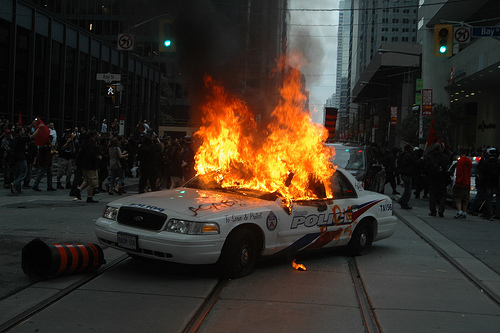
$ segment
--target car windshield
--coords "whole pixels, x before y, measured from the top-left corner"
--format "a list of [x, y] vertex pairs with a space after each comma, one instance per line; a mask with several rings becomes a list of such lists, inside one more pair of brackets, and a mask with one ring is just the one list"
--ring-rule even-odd
[[279, 193], [271, 193], [257, 190], [253, 189], [236, 187], [221, 187], [220, 184], [215, 181], [213, 177], [203, 177], [203, 175], [194, 177], [184, 184], [183, 187], [198, 189], [218, 191], [228, 193], [235, 193], [240, 195], [272, 201], [279, 197]]
[[[221, 187], [220, 184], [216, 182], [213, 176], [205, 175], [199, 175], [194, 177], [184, 184], [183, 187], [224, 192], [225, 193], [235, 193], [241, 195], [270, 201], [274, 201], [278, 198], [282, 198], [279, 192], [267, 192], [249, 188], [231, 187]], [[353, 186], [341, 172], [335, 172], [332, 176], [331, 182], [334, 198], [356, 197], [356, 192]], [[332, 198], [326, 196], [324, 184], [316, 183], [311, 188], [317, 196], [315, 199], [308, 199], [292, 200], [295, 202], [302, 203], [302, 204], [319, 200], [331, 200]]]
[[354, 147], [332, 146], [335, 150], [335, 155], [333, 159], [332, 158], [332, 163], [338, 166], [348, 170], [362, 170], [366, 169], [366, 165], [365, 150], [359, 147]]
[[471, 177], [476, 177], [477, 173], [478, 164], [474, 163], [472, 165], [471, 173]]

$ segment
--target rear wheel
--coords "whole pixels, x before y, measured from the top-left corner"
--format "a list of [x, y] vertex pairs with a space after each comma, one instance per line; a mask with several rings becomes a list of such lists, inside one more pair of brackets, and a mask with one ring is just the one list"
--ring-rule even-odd
[[370, 223], [366, 222], [361, 222], [355, 229], [351, 239], [348, 244], [347, 247], [348, 254], [351, 256], [358, 256], [363, 254], [367, 252], [371, 247], [373, 240], [373, 232]]
[[257, 238], [254, 232], [248, 229], [239, 229], [231, 233], [225, 243], [221, 252], [221, 255], [218, 264], [222, 276], [226, 278], [238, 278], [246, 276], [252, 273], [254, 269], [258, 254], [257, 245]]

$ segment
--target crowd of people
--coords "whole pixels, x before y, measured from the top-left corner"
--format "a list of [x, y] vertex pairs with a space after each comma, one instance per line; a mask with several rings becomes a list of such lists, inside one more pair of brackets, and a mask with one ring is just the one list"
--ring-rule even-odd
[[[4, 188], [10, 188], [12, 195], [20, 195], [24, 189], [30, 188], [35, 191], [42, 191], [40, 185], [46, 176], [47, 191], [68, 189], [75, 200], [81, 200], [81, 193], [86, 190], [86, 201], [94, 204], [94, 193], [106, 192], [112, 195], [125, 193], [124, 186], [127, 177], [139, 176], [139, 193], [177, 187], [195, 175], [193, 142], [190, 137], [174, 138], [156, 136], [147, 120], [137, 123], [135, 133], [127, 138], [119, 134], [119, 122], [115, 118], [109, 128], [104, 118], [100, 127], [96, 118], [92, 117], [87, 127], [67, 129], [59, 136], [52, 122], [47, 125], [49, 135], [45, 142], [35, 144], [35, 139], [44, 125], [35, 126], [35, 121], [28, 126], [14, 124], [5, 119], [0, 124], [0, 137], [1, 141], [0, 156], [4, 179]], [[498, 150], [493, 147], [475, 151], [462, 147], [453, 152], [439, 141], [425, 150], [407, 145], [403, 148], [382, 149], [376, 144], [368, 145], [368, 163], [371, 167], [364, 186], [368, 189], [383, 193], [387, 183], [392, 188], [392, 194], [398, 194], [397, 185], [401, 184], [404, 190], [398, 201], [402, 209], [411, 209], [412, 192], [415, 199], [429, 198], [429, 215], [443, 217], [446, 207], [447, 187], [452, 186], [457, 219], [466, 218], [467, 214], [474, 215], [481, 213], [488, 219], [500, 216], [500, 211], [493, 203], [493, 198], [500, 193], [500, 163]], [[479, 159], [475, 182], [477, 193], [473, 201], [469, 201], [471, 181], [472, 155]], [[55, 186], [52, 179], [54, 161], [58, 161]], [[33, 172], [37, 172], [33, 185], [31, 183]], [[455, 179], [452, 185], [452, 173]]]
[[[456, 207], [455, 219], [464, 219], [468, 214], [476, 216], [480, 214], [487, 219], [500, 218], [500, 211], [493, 202], [500, 192], [500, 163], [498, 150], [494, 147], [487, 147], [476, 151], [460, 146], [456, 151], [452, 151], [442, 142], [436, 142], [425, 150], [406, 144], [403, 150], [396, 148], [389, 150], [380, 149], [376, 144], [369, 145], [368, 154], [368, 163], [371, 167], [366, 183], [369, 189], [383, 193], [386, 184], [390, 184], [393, 194], [400, 194], [397, 190], [397, 185], [401, 184], [404, 190], [398, 201], [401, 209], [412, 209], [410, 202], [413, 194], [415, 199], [426, 198], [429, 202], [429, 216], [444, 216], [448, 194], [447, 188], [451, 187], [453, 192], [452, 199]], [[472, 170], [472, 157], [479, 160], [475, 177], [476, 197], [470, 202], [470, 197]]]
[[[33, 121], [29, 126], [14, 124], [4, 118], [0, 125], [0, 158], [3, 171], [3, 186], [10, 189], [12, 195], [17, 196], [27, 189], [42, 191], [40, 185], [46, 176], [47, 191], [69, 190], [69, 195], [78, 200], [82, 200], [82, 192], [86, 190], [86, 202], [95, 204], [94, 194], [102, 192], [112, 195], [125, 193], [124, 186], [127, 177], [139, 176], [139, 193], [177, 187], [194, 175], [194, 152], [192, 146], [193, 142], [190, 137], [173, 138], [169, 137], [160, 137], [152, 131], [147, 119], [137, 124], [135, 133], [127, 137], [119, 135], [119, 123], [116, 118], [108, 128], [104, 119], [99, 129], [96, 118], [92, 117], [87, 128], [81, 127], [68, 128], [59, 137], [52, 122], [47, 125], [49, 135], [44, 142], [35, 143], [35, 139], [44, 126]], [[53, 165], [57, 161], [57, 171], [53, 182]], [[37, 172], [35, 179], [31, 186], [33, 172]]]

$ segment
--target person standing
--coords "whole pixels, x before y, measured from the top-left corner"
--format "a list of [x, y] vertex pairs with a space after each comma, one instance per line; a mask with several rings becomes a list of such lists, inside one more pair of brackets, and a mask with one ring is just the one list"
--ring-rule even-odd
[[54, 127], [54, 125], [52, 122], [48, 124], [48, 127], [50, 131], [49, 134], [52, 138], [52, 141], [53, 149], [57, 149], [57, 132]]
[[71, 131], [71, 129], [67, 129], [61, 139], [59, 143], [59, 149], [58, 154], [59, 158], [58, 162], [57, 183], [57, 189], [64, 189], [61, 183], [62, 176], [65, 175], [66, 177], [66, 189], [71, 189], [71, 178], [73, 171], [73, 166], [72, 159], [74, 159], [76, 155], [76, 149], [74, 139], [75, 135]]
[[429, 205], [430, 211], [429, 216], [436, 216], [436, 211], [440, 217], [443, 217], [446, 203], [446, 199], [447, 193], [446, 189], [449, 178], [447, 167], [448, 169], [449, 156], [444, 151], [444, 146], [440, 143], [435, 143], [431, 151], [424, 159], [426, 170], [426, 178], [429, 190]]
[[52, 138], [49, 134], [49, 137], [45, 145], [41, 146], [39, 149], [38, 154], [34, 163], [38, 165], [38, 174], [35, 180], [35, 182], [32, 188], [35, 191], [41, 191], [39, 185], [45, 174], [47, 177], [47, 191], [57, 191], [52, 186], [52, 154], [53, 146], [52, 142], [53, 142]]
[[484, 200], [484, 211], [482, 217], [491, 221], [495, 220], [494, 219], [494, 215], [492, 203], [492, 200], [494, 193], [498, 186], [499, 178], [499, 163], [498, 158], [499, 154], [497, 149], [493, 147], [487, 149], [484, 158], [482, 158], [478, 165], [478, 173], [477, 177], [480, 178], [482, 184], [484, 188], [483, 196]]
[[413, 148], [407, 144], [405, 146], [403, 151], [397, 160], [397, 166], [403, 182], [404, 191], [402, 196], [398, 201], [402, 209], [413, 209], [409, 205], [409, 201], [411, 197], [412, 186], [413, 182], [415, 161], [411, 153]]
[[[128, 157], [127, 151], [122, 151], [120, 145], [120, 141], [117, 137], [113, 137], [110, 141], [109, 148], [109, 175], [110, 179], [108, 192], [111, 196], [115, 193], [122, 195], [122, 189], [125, 177], [125, 174], [121, 160]], [[118, 177], [118, 179], [115, 187], [115, 181]]]
[[107, 126], [106, 119], [103, 119], [101, 126], [101, 134], [103, 134], [107, 133]]
[[90, 138], [80, 152], [79, 151], [81, 162], [83, 178], [83, 182], [77, 190], [75, 194], [77, 200], [81, 200], [81, 191], [87, 188], [87, 196], [86, 203], [95, 203], [99, 202], [93, 199], [94, 189], [99, 186], [98, 173], [98, 164], [101, 157], [98, 153], [97, 145], [99, 137], [99, 133], [93, 130], [90, 134]]
[[472, 161], [466, 156], [467, 150], [464, 146], [459, 148], [460, 157], [456, 164], [456, 172], [455, 183], [453, 189], [453, 196], [455, 203], [457, 207], [457, 214], [453, 217], [456, 219], [462, 219], [466, 218], [466, 211], [468, 207], [470, 192], [471, 179], [472, 165]]
[[21, 191], [21, 182], [25, 179], [27, 172], [27, 168], [26, 151], [28, 147], [29, 141], [37, 135], [40, 130], [44, 125], [40, 124], [36, 131], [35, 131], [30, 135], [25, 135], [25, 128], [22, 126], [17, 127], [15, 131], [16, 135], [14, 139], [11, 142], [11, 149], [13, 150], [14, 158], [14, 165], [13, 169], [17, 176], [11, 185], [11, 191], [12, 195], [17, 196]]
[[3, 156], [2, 162], [4, 178], [4, 188], [9, 188], [11, 183], [11, 169], [13, 165], [14, 161], [14, 155], [11, 149], [10, 144], [12, 140], [12, 133], [9, 129], [5, 129], [1, 144], [2, 148]]
[[384, 157], [383, 164], [383, 165], [385, 169], [386, 177], [385, 184], [389, 183], [392, 189], [392, 193], [393, 195], [400, 194], [397, 190], [395, 172], [396, 174], [396, 161], [397, 155], [399, 151], [398, 148], [394, 147], [389, 151], [387, 151]]
[[88, 126], [88, 131], [97, 131], [98, 129], [98, 123], [96, 119], [95, 115], [93, 115], [90, 120]]
[[192, 149], [193, 142], [192, 138], [190, 136], [186, 136], [184, 139], [184, 145], [182, 158], [183, 178], [184, 181], [187, 181], [192, 178], [196, 174], [194, 166], [195, 164], [195, 158], [194, 160], [195, 154], [193, 148]]
[[157, 167], [158, 166], [157, 159], [161, 157], [161, 148], [157, 145], [152, 143], [151, 137], [145, 136], [144, 135], [142, 144], [139, 146], [137, 154], [137, 160], [139, 164], [140, 175], [139, 186], [139, 193], [144, 193], [148, 183], [148, 181], [152, 191], [156, 191], [156, 187]]
[[111, 125], [111, 131], [113, 136], [114, 136], [118, 135], [119, 131], [119, 126], [120, 124], [117, 118], [114, 118], [114, 119]]

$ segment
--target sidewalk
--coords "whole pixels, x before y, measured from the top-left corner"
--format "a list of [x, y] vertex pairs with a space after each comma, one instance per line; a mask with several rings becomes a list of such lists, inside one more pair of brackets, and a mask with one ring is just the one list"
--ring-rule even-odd
[[[10, 189], [7, 189], [2, 186], [0, 188], [0, 202], [4, 205], [26, 202], [36, 200], [72, 200], [75, 198], [69, 195], [70, 193], [70, 189], [59, 189], [52, 192], [46, 191], [47, 186], [46, 185], [47, 179], [45, 176], [39, 186], [41, 190], [40, 192], [35, 191], [30, 187], [22, 187], [22, 191], [19, 195], [15, 196], [11, 193]], [[124, 189], [128, 191], [128, 190], [132, 189], [133, 192], [137, 193], [139, 178], [125, 178]], [[116, 195], [110, 195], [106, 192], [102, 192], [96, 195], [105, 202], [113, 201], [119, 197]], [[86, 189], [82, 193], [83, 200], [77, 202], [85, 203]], [[53, 179], [53, 183], [52, 187], [56, 188], [55, 176]], [[32, 186], [34, 182], [34, 176], [29, 184]], [[63, 187], [65, 184], [63, 181]], [[105, 185], [103, 185], [104, 189]]]
[[[438, 216], [434, 217], [428, 215], [430, 211], [428, 199], [415, 199], [413, 193], [409, 203], [414, 208], [408, 211], [402, 210], [397, 202], [394, 201], [395, 212], [397, 216], [413, 228], [422, 229], [426, 232], [439, 233], [450, 242], [454, 243], [461, 249], [466, 252], [472, 257], [480, 261], [487, 266], [497, 274], [500, 274], [500, 244], [498, 241], [498, 235], [500, 235], [500, 220], [496, 219], [492, 221], [477, 216], [467, 215], [466, 219], [453, 219], [457, 212], [451, 202], [447, 203], [444, 214], [442, 218]], [[412, 215], [416, 217], [421, 221], [418, 223], [413, 223], [404, 218]], [[404, 189], [398, 188], [399, 192], [402, 193]]]

